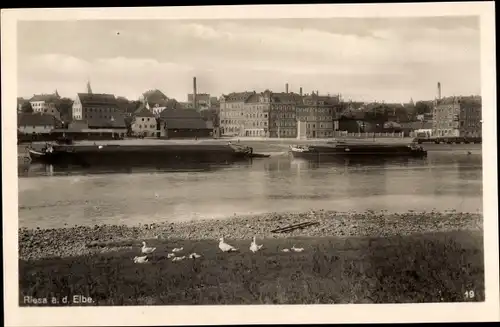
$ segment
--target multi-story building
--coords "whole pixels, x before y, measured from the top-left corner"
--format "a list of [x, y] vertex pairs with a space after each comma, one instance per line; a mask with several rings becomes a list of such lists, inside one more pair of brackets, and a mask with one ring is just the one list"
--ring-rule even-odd
[[138, 136], [142, 136], [151, 137], [155, 136], [157, 132], [157, 123], [156, 118], [152, 112], [143, 105], [139, 105], [141, 106], [134, 112], [132, 121], [131, 125], [131, 129], [134, 134]]
[[482, 135], [482, 111], [481, 96], [472, 96], [470, 97], [449, 97], [436, 100], [433, 110], [433, 119], [432, 132], [433, 136], [463, 136], [478, 137]]
[[60, 100], [59, 93], [58, 95], [57, 91], [53, 94], [46, 94], [34, 95], [29, 101], [32, 107], [34, 113], [48, 114], [60, 119], [60, 114], [57, 108], [58, 101]]
[[334, 131], [339, 127], [334, 125], [338, 122], [337, 117], [340, 106], [339, 96], [321, 96], [317, 93], [313, 93], [309, 96], [305, 96], [302, 104], [296, 106], [297, 132], [297, 138], [325, 138], [332, 137]]
[[293, 138], [297, 137], [297, 118], [296, 111], [298, 105], [302, 104], [302, 96], [293, 92], [291, 93], [283, 92], [285, 93], [272, 93], [271, 100], [269, 118], [269, 137], [288, 138]]
[[72, 107], [72, 116], [74, 120], [79, 120], [100, 119], [109, 120], [120, 112], [115, 96], [111, 94], [80, 93], [78, 93]]
[[269, 136], [269, 116], [271, 99], [272, 93], [268, 90], [261, 93], [253, 92], [244, 102], [243, 108], [244, 113], [243, 136], [264, 137]]
[[219, 117], [220, 121], [220, 131], [221, 135], [246, 136], [245, 128], [247, 117], [245, 102], [253, 95], [257, 93], [253, 92], [243, 92], [231, 93], [227, 95], [222, 95], [220, 99], [220, 113]]

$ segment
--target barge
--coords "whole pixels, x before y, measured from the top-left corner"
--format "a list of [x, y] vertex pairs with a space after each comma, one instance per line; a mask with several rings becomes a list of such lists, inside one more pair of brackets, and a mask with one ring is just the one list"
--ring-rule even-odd
[[39, 150], [29, 149], [30, 162], [54, 165], [91, 167], [104, 166], [139, 166], [178, 165], [184, 163], [227, 163], [263, 156], [254, 153], [251, 147], [236, 145], [230, 144], [164, 144], [142, 145], [98, 144], [90, 145], [72, 145], [50, 144]]
[[327, 144], [321, 145], [294, 145], [290, 146], [290, 153], [295, 158], [316, 159], [314, 160], [333, 158], [351, 158], [364, 159], [406, 157], [422, 158], [427, 156], [427, 151], [420, 146], [413, 143], [408, 145], [404, 144], [391, 144], [369, 143], [328, 142]]

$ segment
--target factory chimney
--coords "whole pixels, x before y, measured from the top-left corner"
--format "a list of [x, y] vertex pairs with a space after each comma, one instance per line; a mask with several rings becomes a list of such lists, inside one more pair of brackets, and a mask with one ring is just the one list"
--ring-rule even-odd
[[196, 77], [193, 77], [193, 106], [196, 110], [197, 108], [197, 86]]
[[439, 101], [441, 98], [441, 84], [439, 81], [437, 84], [437, 89], [438, 95], [437, 93], [438, 99]]
[[285, 85], [285, 93], [289, 94], [288, 93], [289, 91], [289, 85], [287, 82]]
[[300, 90], [299, 93], [301, 97], [303, 95], [303, 91], [302, 87], [300, 87]]

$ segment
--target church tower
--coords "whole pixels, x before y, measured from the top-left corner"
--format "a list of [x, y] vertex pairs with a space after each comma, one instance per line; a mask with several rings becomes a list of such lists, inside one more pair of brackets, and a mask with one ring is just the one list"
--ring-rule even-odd
[[88, 94], [92, 94], [92, 89], [91, 88], [90, 81], [88, 81], [87, 84], [87, 92]]

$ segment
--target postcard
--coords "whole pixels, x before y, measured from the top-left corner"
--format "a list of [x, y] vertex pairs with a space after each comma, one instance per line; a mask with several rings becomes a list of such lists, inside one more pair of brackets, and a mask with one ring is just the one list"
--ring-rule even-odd
[[35, 9], [2, 10], [2, 153], [6, 324], [12, 326], [254, 324], [489, 321], [499, 321], [498, 242], [494, 2], [466, 3], [234, 6], [119, 8]]

